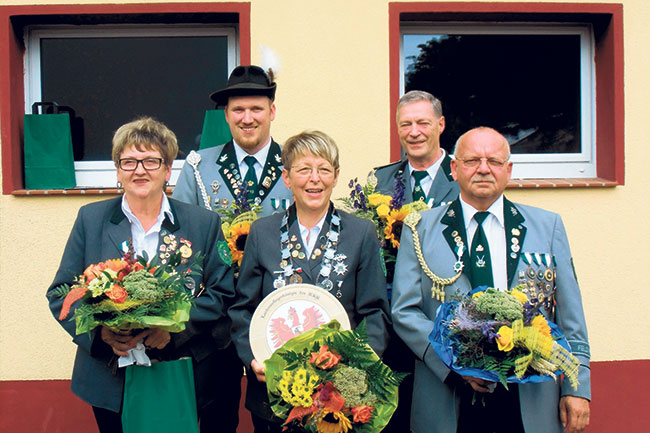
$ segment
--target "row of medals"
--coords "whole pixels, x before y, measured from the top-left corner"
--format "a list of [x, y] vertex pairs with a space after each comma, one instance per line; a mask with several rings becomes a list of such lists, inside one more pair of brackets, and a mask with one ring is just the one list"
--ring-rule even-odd
[[[552, 256], [549, 254], [535, 254], [525, 253], [524, 260], [528, 265], [527, 270], [518, 272], [519, 282], [527, 287], [521, 290], [527, 294], [532, 303], [543, 304], [546, 309], [552, 307], [555, 288], [556, 271], [552, 264]], [[534, 264], [538, 265], [538, 270], [535, 269]]]
[[[229, 168], [224, 169], [223, 173], [225, 174], [227, 179], [230, 183], [235, 195], [238, 194], [240, 188], [243, 188], [241, 177], [238, 169], [234, 163], [230, 163]], [[261, 183], [261, 184], [264, 189], [260, 189], [258, 193], [260, 197], [257, 197], [261, 203], [261, 198], [265, 193], [265, 189], [268, 189], [277, 178], [277, 170], [275, 166], [270, 166], [270, 175], [265, 176]], [[213, 194], [217, 194], [220, 184], [217, 179], [211, 183]], [[228, 206], [227, 198], [224, 205], [223, 199], [222, 202], [222, 206]], [[249, 186], [253, 186], [251, 182]]]

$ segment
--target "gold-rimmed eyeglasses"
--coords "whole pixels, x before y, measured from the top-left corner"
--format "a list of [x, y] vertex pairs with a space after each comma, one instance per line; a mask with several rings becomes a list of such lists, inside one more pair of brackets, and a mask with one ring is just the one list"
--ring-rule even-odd
[[315, 170], [317, 174], [320, 178], [331, 178], [334, 174], [334, 168], [330, 166], [311, 167], [309, 166], [292, 166], [291, 169], [294, 170], [297, 175], [301, 177], [310, 177]]
[[502, 160], [497, 158], [489, 157], [482, 157], [460, 158], [456, 157], [455, 159], [462, 162], [466, 166], [470, 168], [475, 168], [479, 166], [482, 161], [486, 161], [489, 167], [494, 168], [501, 168], [507, 164], [508, 160]]

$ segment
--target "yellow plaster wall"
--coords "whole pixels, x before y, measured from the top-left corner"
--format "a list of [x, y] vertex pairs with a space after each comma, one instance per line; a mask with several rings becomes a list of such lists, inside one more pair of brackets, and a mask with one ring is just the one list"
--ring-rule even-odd
[[[389, 162], [389, 126], [394, 117], [389, 110], [388, 1], [253, 0], [251, 8], [251, 40], [253, 64], [260, 61], [259, 44], [272, 48], [282, 60], [282, 68], [278, 77], [277, 116], [273, 126], [273, 135], [279, 142], [306, 128], [319, 128], [333, 136], [341, 148], [341, 181], [334, 196], [347, 194], [347, 180], [356, 176], [363, 178], [371, 167]], [[592, 348], [592, 357], [594, 361], [650, 358], [649, 328], [645, 320], [650, 300], [647, 244], [650, 239], [650, 229], [644, 220], [650, 213], [647, 176], [650, 153], [645, 125], [650, 114], [649, 91], [650, 7], [646, 0], [624, 0], [625, 67], [625, 121], [626, 185], [608, 189], [510, 190], [506, 194], [513, 200], [559, 212], [563, 217], [568, 231], [583, 295]], [[79, 207], [98, 197], [24, 197], [0, 196], [0, 380], [69, 379], [75, 346], [50, 314], [44, 294], [56, 271], [62, 250]], [[48, 2], [10, 1], [2, 4], [43, 4]]]

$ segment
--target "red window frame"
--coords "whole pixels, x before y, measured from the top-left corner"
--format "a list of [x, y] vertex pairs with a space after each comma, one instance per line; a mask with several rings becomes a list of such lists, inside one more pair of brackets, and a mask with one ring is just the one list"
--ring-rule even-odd
[[408, 21], [529, 22], [560, 22], [573, 23], [577, 22], [592, 23], [595, 35], [596, 101], [596, 177], [614, 185], [624, 185], [624, 123], [623, 8], [622, 4], [570, 3], [534, 3], [438, 2], [410, 3], [389, 3], [389, 57], [390, 65], [391, 161], [400, 159], [400, 147], [397, 126], [393, 120], [400, 94], [400, 25]]
[[4, 6], [0, 7], [0, 134], [2, 158], [2, 193], [6, 195], [24, 188], [23, 167], [23, 142], [24, 88], [24, 61], [25, 49], [21, 34], [22, 22], [36, 22], [42, 17], [61, 17], [61, 21], [67, 16], [90, 15], [104, 16], [119, 15], [161, 15], [227, 13], [238, 15], [239, 53], [240, 64], [249, 64], [251, 56], [250, 19], [250, 3], [233, 3], [172, 3], [126, 4], [70, 5], [50, 5]]

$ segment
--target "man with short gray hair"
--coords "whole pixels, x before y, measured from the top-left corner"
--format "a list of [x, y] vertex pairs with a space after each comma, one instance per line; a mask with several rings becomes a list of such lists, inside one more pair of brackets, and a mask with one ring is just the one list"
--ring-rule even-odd
[[458, 186], [452, 179], [450, 167], [451, 158], [440, 146], [440, 136], [445, 128], [445, 119], [443, 115], [441, 102], [427, 91], [412, 90], [401, 97], [398, 103], [396, 117], [400, 142], [402, 148], [407, 158], [375, 169], [377, 181], [377, 190], [386, 194], [393, 194], [396, 179], [401, 179], [405, 188], [405, 202], [423, 200], [432, 208], [455, 199], [459, 192]]

